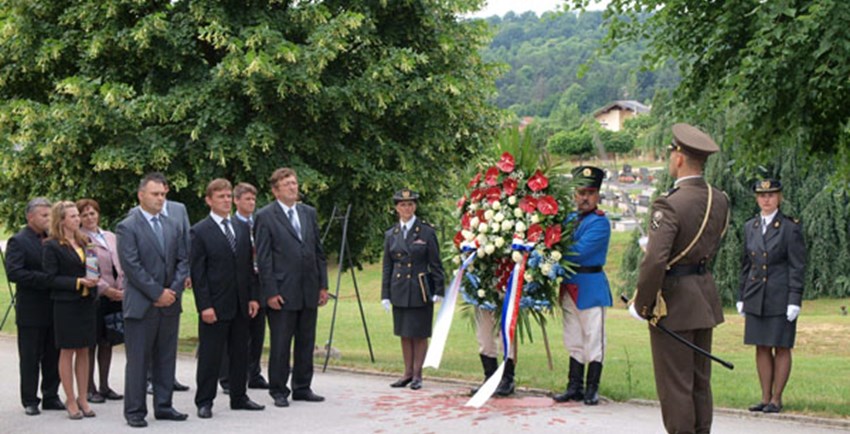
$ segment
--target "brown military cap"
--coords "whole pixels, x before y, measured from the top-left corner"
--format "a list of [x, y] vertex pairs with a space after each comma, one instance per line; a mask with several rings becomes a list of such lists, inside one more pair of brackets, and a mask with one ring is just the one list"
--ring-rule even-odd
[[707, 156], [719, 151], [719, 147], [708, 134], [690, 125], [682, 123], [678, 123], [672, 126], [673, 139], [669, 149], [699, 156]]
[[779, 180], [773, 179], [768, 178], [757, 182], [753, 185], [753, 190], [755, 193], [759, 193], [782, 192], [782, 185]]
[[407, 188], [403, 188], [394, 194], [393, 199], [395, 203], [406, 201], [417, 201], [419, 197], [419, 194]]

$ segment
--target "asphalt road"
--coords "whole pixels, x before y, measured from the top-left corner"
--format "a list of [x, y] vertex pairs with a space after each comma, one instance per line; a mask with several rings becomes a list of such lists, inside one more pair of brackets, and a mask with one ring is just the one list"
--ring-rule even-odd
[[[262, 412], [231, 411], [226, 396], [220, 394], [213, 409], [214, 417], [208, 420], [197, 419], [193, 402], [195, 361], [189, 355], [178, 358], [178, 378], [193, 387], [189, 392], [176, 392], [174, 396], [175, 408], [191, 415], [186, 422], [157, 421], [148, 415], [149, 427], [143, 430], [129, 428], [123, 419], [121, 401], [91, 405], [98, 417], [81, 420], [68, 420], [65, 412], [47, 411], [38, 416], [26, 416], [20, 404], [18, 385], [18, 362], [15, 336], [0, 335], [0, 377], [4, 387], [0, 388], [0, 433], [81, 433], [164, 432], [186, 434], [287, 432], [332, 433], [459, 433], [471, 430], [488, 433], [630, 433], [650, 434], [663, 433], [659, 407], [651, 405], [605, 402], [594, 408], [575, 403], [555, 405], [549, 397], [524, 392], [514, 398], [492, 399], [481, 409], [464, 408], [468, 384], [442, 382], [426, 379], [424, 388], [418, 391], [392, 389], [387, 385], [395, 379], [386, 376], [331, 370], [326, 373], [316, 372], [313, 384], [315, 392], [328, 397], [324, 403], [292, 402], [290, 408], [275, 408], [265, 391], [249, 390], [251, 398], [268, 407]], [[714, 433], [831, 434], [850, 431], [850, 421], [825, 421], [781, 415], [761, 415], [754, 417], [743, 411], [716, 410]], [[119, 347], [115, 355], [111, 383], [120, 394], [123, 390], [123, 348]]]

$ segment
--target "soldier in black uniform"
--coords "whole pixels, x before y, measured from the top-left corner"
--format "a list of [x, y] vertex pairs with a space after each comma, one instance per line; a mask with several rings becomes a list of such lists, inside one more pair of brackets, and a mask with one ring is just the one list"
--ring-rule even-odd
[[782, 185], [778, 180], [766, 179], [755, 184], [753, 188], [761, 212], [755, 217], [746, 222], [744, 229], [744, 248], [737, 306], [738, 312], [745, 316], [745, 344], [756, 346], [756, 361], [762, 395], [761, 401], [748, 410], [775, 414], [782, 409], [782, 394], [790, 374], [791, 366], [791, 350], [794, 345], [797, 321], [802, 299], [806, 252], [800, 222], [783, 214], [779, 209], [782, 199]]
[[422, 388], [422, 368], [427, 349], [428, 339], [431, 335], [434, 303], [441, 299], [444, 289], [444, 274], [441, 262], [436, 234], [433, 227], [415, 217], [418, 194], [406, 188], [397, 192], [393, 197], [400, 221], [385, 232], [382, 284], [382, 303], [387, 310], [392, 306], [394, 329], [394, 334], [400, 336], [405, 367], [403, 378], [391, 384], [392, 387], [404, 387], [408, 385], [415, 390]]

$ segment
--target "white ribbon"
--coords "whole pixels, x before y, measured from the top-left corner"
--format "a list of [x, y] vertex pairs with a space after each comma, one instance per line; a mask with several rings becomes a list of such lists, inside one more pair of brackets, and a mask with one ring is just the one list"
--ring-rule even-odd
[[423, 367], [439, 368], [453, 318], [457, 298], [461, 285], [463, 276], [466, 269], [473, 261], [477, 254], [474, 249], [470, 249], [471, 253], [463, 262], [452, 282], [440, 308], [432, 334], [432, 340], [425, 357]]

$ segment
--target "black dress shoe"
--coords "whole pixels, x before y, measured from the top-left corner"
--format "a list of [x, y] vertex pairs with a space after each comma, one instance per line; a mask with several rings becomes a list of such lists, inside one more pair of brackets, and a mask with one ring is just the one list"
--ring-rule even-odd
[[181, 383], [180, 383], [175, 377], [173, 385], [173, 390], [183, 392], [181, 391], [186, 391], [190, 390], [190, 387]]
[[167, 410], [155, 412], [155, 419], [160, 420], [183, 421], [187, 419], [188, 415], [184, 413], [181, 413], [176, 410], [172, 408]]
[[223, 394], [228, 395], [230, 394], [230, 390], [229, 386], [226, 386], [222, 385], [222, 392]]
[[390, 384], [391, 388], [398, 388], [405, 387], [413, 381], [413, 378], [411, 377], [412, 378], [400, 379]]
[[58, 398], [54, 398], [46, 399], [42, 402], [42, 410], [66, 410], [66, 407], [62, 401]]
[[285, 397], [278, 397], [274, 398], [274, 405], [277, 407], [289, 407], [289, 402], [287, 398]]
[[149, 425], [148, 424], [145, 419], [140, 417], [135, 417], [137, 418], [129, 418], [127, 419], [127, 423], [130, 427], [139, 428], [147, 427]]
[[104, 403], [107, 399], [99, 393], [98, 392], [95, 392], [87, 394], [87, 401], [90, 403]]
[[208, 419], [212, 417], [212, 410], [210, 405], [205, 405], [200, 407], [199, 406], [197, 413], [198, 417], [202, 419]]
[[25, 406], [25, 414], [31, 416], [39, 415], [40, 411], [37, 405], [28, 405], [30, 406]]
[[105, 399], [110, 400], [121, 400], [123, 399], [123, 395], [119, 394], [113, 390], [109, 389], [106, 393], [101, 392], [101, 394]]
[[265, 378], [261, 374], [260, 376], [255, 377], [250, 380], [248, 384], [248, 388], [253, 389], [269, 389], [269, 385]]
[[769, 403], [764, 407], [763, 412], [766, 413], [779, 413], [781, 410], [782, 406], [771, 403]]
[[255, 402], [248, 398], [246, 398], [240, 402], [231, 402], [230, 407], [234, 410], [248, 410], [255, 411], [264, 410], [266, 407]]
[[760, 403], [749, 407], [748, 410], [752, 412], [762, 412], [764, 409], [768, 404], [766, 403]]
[[312, 392], [313, 391], [307, 391], [307, 392], [296, 394], [293, 393], [292, 398], [295, 401], [320, 402], [326, 399], [325, 398]]
[[410, 385], [410, 389], [414, 390], [418, 390], [422, 388], [423, 382], [422, 384], [422, 379], [416, 378], [415, 380], [414, 378]]

